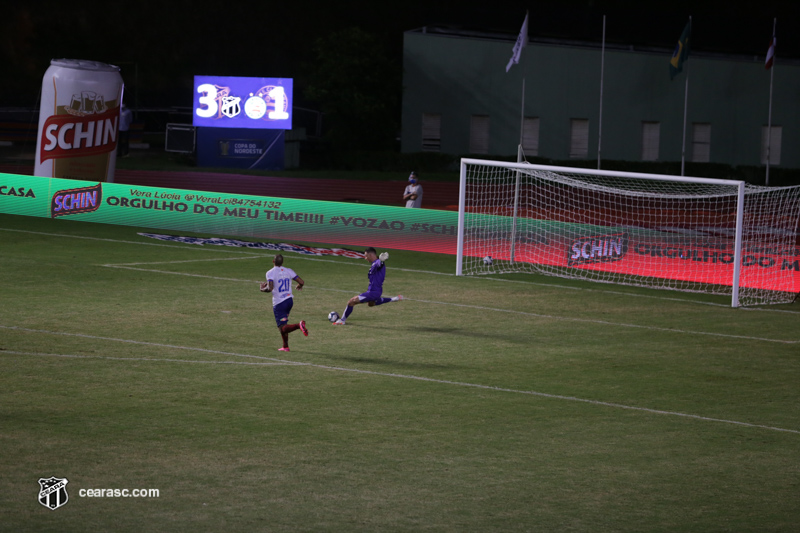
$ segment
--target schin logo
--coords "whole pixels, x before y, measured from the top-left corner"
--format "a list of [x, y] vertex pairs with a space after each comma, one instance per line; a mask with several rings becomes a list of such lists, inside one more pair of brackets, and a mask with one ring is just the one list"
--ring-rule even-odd
[[40, 485], [40, 490], [38, 496], [38, 501], [44, 506], [52, 510], [54, 510], [66, 504], [69, 498], [66, 489], [68, 482], [67, 478], [61, 478], [51, 477], [49, 478], [40, 478], [38, 481]]
[[99, 183], [95, 186], [59, 191], [53, 195], [51, 203], [51, 218], [63, 216], [96, 211], [100, 206], [102, 194], [101, 184]]
[[117, 144], [116, 140], [119, 115], [119, 108], [107, 109], [104, 104], [102, 113], [90, 114], [83, 116], [76, 116], [72, 114], [54, 115], [47, 118], [42, 128], [39, 158], [41, 162], [51, 159], [82, 157], [109, 153], [115, 151]]
[[582, 264], [589, 264], [607, 262], [620, 260], [627, 253], [628, 245], [628, 234], [626, 233], [586, 237], [574, 240], [570, 248], [568, 262], [568, 266], [572, 266]]

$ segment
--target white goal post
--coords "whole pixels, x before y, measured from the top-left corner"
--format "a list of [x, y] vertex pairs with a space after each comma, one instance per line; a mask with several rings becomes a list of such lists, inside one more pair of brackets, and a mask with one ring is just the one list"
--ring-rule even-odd
[[456, 275], [472, 275], [525, 272], [592, 281], [731, 296], [731, 306], [793, 302], [800, 290], [800, 249], [798, 241], [798, 222], [800, 218], [800, 187], [765, 187], [749, 185], [742, 181], [571, 168], [462, 158], [461, 165]]

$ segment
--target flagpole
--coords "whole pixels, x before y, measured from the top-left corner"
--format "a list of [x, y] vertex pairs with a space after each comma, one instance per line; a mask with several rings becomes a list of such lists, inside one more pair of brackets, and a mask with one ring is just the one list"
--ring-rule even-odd
[[[517, 225], [517, 219], [519, 208], [520, 182], [520, 173], [516, 170], [516, 178], [510, 244], [509, 256], [511, 262], [515, 262], [515, 248]], [[519, 35], [515, 44], [511, 59], [506, 68], [507, 73], [513, 64], [519, 63], [522, 49], [527, 45], [528, 39], [528, 18], [529, 14], [526, 10], [526, 15]], [[522, 163], [523, 155], [524, 114], [526, 66], [523, 64], [522, 94], [521, 99], [520, 138], [517, 154], [517, 161]]]
[[521, 109], [520, 128], [520, 136], [518, 152], [518, 157], [517, 162], [522, 162], [521, 156], [522, 157], [524, 129], [524, 119], [525, 97], [525, 76], [523, 76], [522, 83]]
[[687, 64], [685, 87], [684, 105], [683, 122], [683, 134], [682, 145], [681, 168], [681, 176], [684, 176], [685, 160], [686, 131], [687, 117], [688, 97], [689, 75], [689, 69]]
[[[768, 119], [766, 155], [766, 168], [765, 185], [769, 186], [769, 176], [771, 153], [771, 140], [772, 136], [771, 125], [772, 112], [773, 92], [774, 66], [775, 55], [773, 50], [772, 63], [770, 70], [770, 87], [769, 96]], [[776, 23], [777, 19], [775, 17], [773, 25], [773, 47], [776, 31]]]
[[[516, 173], [514, 201], [512, 220], [510, 261], [515, 262], [515, 246], [518, 214], [520, 198], [520, 173], [517, 169]], [[522, 85], [521, 114], [520, 139], [517, 154], [517, 162], [520, 163], [524, 161], [523, 143], [524, 125], [525, 82], [525, 76], [523, 75]]]
[[597, 169], [601, 169], [601, 157], [602, 135], [602, 122], [603, 100], [604, 70], [605, 34], [606, 36], [606, 16], [603, 15], [602, 43], [601, 48], [601, 62], [600, 85], [599, 119], [598, 122], [598, 139], [597, 162]]
[[[685, 160], [686, 131], [688, 100], [689, 73], [689, 69], [687, 64], [685, 84], [684, 109], [683, 120], [683, 134], [682, 145], [681, 168], [681, 176], [684, 176]], [[690, 28], [692, 18], [690, 15], [689, 20]]]
[[[517, 169], [516, 173], [514, 202], [512, 218], [511, 243], [510, 252], [510, 261], [515, 262], [515, 248], [517, 225], [517, 220], [519, 208], [520, 180], [520, 173]], [[524, 161], [523, 144], [524, 118], [525, 86], [525, 77], [523, 74], [522, 87], [521, 118], [520, 137], [517, 154], [517, 163]]]

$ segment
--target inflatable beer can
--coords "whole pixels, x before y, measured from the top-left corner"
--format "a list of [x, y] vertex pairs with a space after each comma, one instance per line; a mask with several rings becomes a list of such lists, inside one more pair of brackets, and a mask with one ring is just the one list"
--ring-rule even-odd
[[120, 110], [124, 85], [118, 67], [100, 62], [69, 59], [52, 60], [43, 78], [34, 173], [36, 176], [112, 182], [115, 169]]

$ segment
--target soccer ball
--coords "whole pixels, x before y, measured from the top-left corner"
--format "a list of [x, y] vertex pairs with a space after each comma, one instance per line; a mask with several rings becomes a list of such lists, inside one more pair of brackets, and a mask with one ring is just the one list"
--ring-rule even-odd
[[333, 323], [340, 319], [340, 315], [335, 311], [331, 311], [328, 315], [328, 320]]
[[485, 266], [492, 266], [493, 264], [493, 260], [491, 256], [487, 256], [483, 258], [483, 262]]

